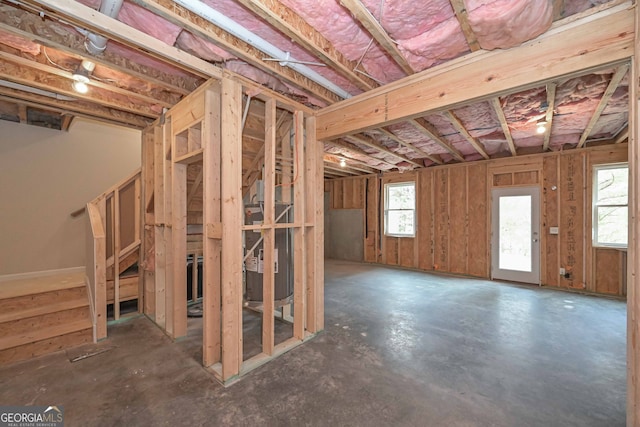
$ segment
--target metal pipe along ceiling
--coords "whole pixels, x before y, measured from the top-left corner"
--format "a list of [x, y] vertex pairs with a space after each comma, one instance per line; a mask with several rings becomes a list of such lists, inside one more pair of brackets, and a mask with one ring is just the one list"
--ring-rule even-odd
[[270, 56], [283, 61], [283, 65], [287, 66], [329, 90], [342, 98], [351, 98], [350, 94], [321, 75], [295, 60], [288, 57], [287, 53], [283, 51], [214, 9], [199, 0], [175, 0], [175, 2], [201, 17], [226, 31]]

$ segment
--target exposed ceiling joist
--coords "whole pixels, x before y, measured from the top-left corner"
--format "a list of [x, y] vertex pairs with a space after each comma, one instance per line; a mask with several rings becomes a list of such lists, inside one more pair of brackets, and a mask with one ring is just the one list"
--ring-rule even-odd
[[460, 151], [454, 147], [454, 146], [439, 135], [439, 131], [433, 125], [423, 118], [417, 118], [408, 122], [413, 126], [413, 127], [426, 136], [438, 145], [444, 149], [456, 159], [464, 163], [464, 158]]
[[451, 111], [445, 111], [445, 115], [454, 127], [473, 147], [484, 159], [489, 159], [489, 156], [486, 152], [482, 143], [475, 138], [470, 134], [457, 116]]
[[63, 25], [51, 20], [47, 21], [45, 26], [41, 19], [33, 14], [15, 9], [0, 13], [0, 29], [47, 47], [62, 51], [79, 59], [86, 58], [95, 63], [125, 74], [137, 79], [142, 82], [147, 82], [162, 89], [182, 95], [186, 95], [199, 86], [202, 80], [186, 75], [180, 76], [170, 75], [151, 67], [135, 63], [122, 56], [106, 50], [99, 56], [92, 56], [87, 53], [83, 43], [85, 39], [82, 35], [70, 32]]
[[[346, 142], [334, 140], [332, 141], [327, 141], [327, 143], [334, 146], [346, 151], [352, 155], [354, 154], [362, 157], [366, 158], [374, 163], [382, 164], [388, 166], [385, 168], [377, 166], [369, 165], [367, 166], [380, 170], [385, 171], [397, 168], [397, 165], [383, 160], [372, 156], [359, 148], [353, 145]], [[344, 156], [346, 159], [357, 160], [351, 157]]]
[[[370, 167], [367, 164], [350, 159], [349, 160], [345, 167], [352, 169], [356, 171], [365, 173], [369, 174], [373, 174], [379, 171]], [[339, 165], [341, 161], [341, 157], [337, 156], [333, 154], [325, 153], [323, 157], [325, 163], [330, 163]]]
[[364, 75], [354, 72], [357, 63], [348, 59], [333, 46], [334, 45], [293, 11], [275, 0], [236, 0], [304, 48], [316, 56], [323, 62], [342, 74], [361, 89], [366, 91], [378, 86], [374, 80]]
[[138, 5], [204, 39], [222, 48], [228, 52], [257, 68], [265, 72], [283, 80], [329, 103], [340, 101], [340, 97], [324, 87], [290, 68], [281, 65], [276, 61], [266, 61], [262, 59], [265, 54], [258, 49], [243, 41], [181, 6], [170, 0], [131, 0]]
[[317, 134], [319, 140], [328, 140], [421, 116], [426, 113], [452, 109], [516, 91], [530, 89], [560, 78], [569, 78], [583, 74], [588, 70], [593, 70], [628, 60], [633, 55], [634, 27], [634, 10], [626, 3], [594, 14], [581, 15], [569, 24], [560, 25], [536, 38], [512, 49], [476, 52], [456, 59], [325, 108], [318, 113]]
[[489, 100], [498, 118], [505, 137], [506, 138], [509, 150], [512, 156], [516, 156], [517, 155], [515, 146], [508, 123], [499, 99], [500, 98], [496, 97]]
[[377, 150], [382, 153], [390, 155], [417, 167], [422, 167], [425, 165], [412, 160], [405, 156], [394, 152], [380, 143], [365, 135], [356, 134], [358, 135], [351, 135], [346, 138], [357, 142], [370, 148]]
[[393, 140], [401, 146], [413, 150], [420, 158], [426, 158], [436, 164], [442, 164], [442, 162], [437, 156], [433, 156], [417, 147], [412, 144], [408, 143], [400, 138], [392, 132], [386, 128], [382, 127], [382, 128], [375, 129], [388, 137]]
[[359, 174], [357, 172], [351, 171], [345, 167], [344, 168], [340, 167], [335, 167], [330, 164], [325, 163], [324, 166], [324, 171], [328, 173], [345, 177], [350, 176], [355, 176]]
[[52, 75], [45, 71], [33, 68], [27, 69], [33, 61], [23, 60], [13, 62], [9, 62], [6, 55], [0, 54], [0, 58], [4, 59], [0, 63], [0, 79], [12, 81], [20, 84], [58, 93], [69, 97], [91, 101], [103, 106], [151, 118], [156, 118], [159, 114], [146, 105], [115, 98], [107, 92], [96, 88], [93, 89], [90, 94], [79, 94], [72, 89], [72, 83], [71, 79]]
[[461, 27], [463, 33], [469, 46], [472, 52], [482, 49], [469, 23], [467, 10], [463, 0], [449, 0], [454, 10], [457, 19]]
[[407, 75], [412, 75], [414, 71], [399, 50], [396, 44], [387, 33], [382, 26], [363, 4], [358, 0], [340, 0], [340, 3], [349, 10], [356, 20], [361, 23], [363, 27], [367, 30], [376, 41], [393, 59]]
[[629, 137], [629, 129], [628, 125], [621, 129], [615, 137], [614, 143], [617, 144], [627, 141]]
[[554, 21], [562, 18], [562, 17], [564, 13], [565, 1], [563, 0], [553, 0], [553, 17]]
[[549, 148], [550, 140], [552, 132], [552, 128], [554, 115], [556, 89], [557, 85], [554, 83], [550, 83], [546, 85], [547, 101], [547, 109], [545, 119], [546, 123], [547, 123], [545, 132], [544, 134], [543, 151], [547, 151]]
[[628, 63], [617, 68], [598, 105], [587, 126], [583, 132], [578, 143], [577, 148], [583, 147], [587, 139], [615, 91], [626, 74], [629, 68]]
[[189, 72], [205, 78], [213, 77], [222, 79], [222, 70], [214, 65], [175, 47], [169, 45], [147, 34], [117, 20], [109, 17], [97, 11], [74, 0], [20, 0], [24, 3], [31, 5], [39, 9], [43, 9], [46, 15], [53, 16], [71, 24], [102, 35], [137, 50]]

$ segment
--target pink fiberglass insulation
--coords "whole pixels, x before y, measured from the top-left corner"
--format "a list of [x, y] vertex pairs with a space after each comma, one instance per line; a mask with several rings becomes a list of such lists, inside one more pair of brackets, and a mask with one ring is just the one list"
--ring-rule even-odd
[[479, 43], [483, 49], [510, 48], [532, 39], [546, 31], [551, 25], [553, 18], [553, 6], [551, 1], [547, 0], [466, 0], [469, 23]]
[[0, 30], [0, 43], [4, 44], [11, 47], [32, 55], [39, 55], [41, 48], [39, 44], [30, 41], [2, 30]]
[[212, 43], [195, 36], [187, 31], [182, 31], [176, 41], [176, 47], [191, 53], [207, 61], [216, 62], [223, 62], [235, 58], [235, 57]]
[[348, 159], [350, 158], [371, 166], [377, 169], [388, 170], [392, 169], [391, 166], [381, 162], [377, 162], [368, 157], [340, 147], [335, 146], [330, 143], [324, 143], [324, 151], [329, 154], [333, 154], [338, 156], [342, 156]]
[[442, 23], [432, 30], [428, 31], [410, 39], [399, 41], [399, 48], [413, 69], [417, 71], [421, 71], [430, 67], [461, 55], [469, 51], [469, 47], [465, 37], [456, 19], [454, 18]]
[[[285, 52], [290, 52], [292, 58], [300, 61], [319, 62], [318, 58], [309, 53], [299, 45], [245, 8], [232, 0], [208, 0], [203, 2], [237, 23]], [[357, 94], [361, 92], [354, 84], [344, 77], [328, 67], [310, 65], [309, 67], [316, 72], [351, 94]]]
[[298, 0], [281, 0], [282, 4], [293, 10], [312, 26], [334, 45], [334, 47], [350, 60], [359, 61], [365, 54], [361, 65], [365, 71], [380, 81], [385, 83], [397, 80], [406, 75], [397, 64], [375, 43], [367, 50], [372, 38], [351, 16], [349, 12], [335, 0], [302, 1]]
[[122, 45], [112, 40], [108, 44], [107, 49], [112, 53], [128, 59], [135, 63], [149, 67], [165, 73], [177, 76], [191, 77], [193, 75], [175, 66], [174, 66], [140, 53], [132, 49]]

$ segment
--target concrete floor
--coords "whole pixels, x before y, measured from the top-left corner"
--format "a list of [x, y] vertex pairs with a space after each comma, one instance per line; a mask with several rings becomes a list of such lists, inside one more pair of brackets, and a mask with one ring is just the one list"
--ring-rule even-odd
[[110, 339], [96, 346], [112, 350], [74, 363], [68, 362], [79, 350], [59, 353], [0, 369], [0, 405], [20, 404], [63, 405], [68, 426], [252, 425], [423, 426], [625, 426], [625, 302], [536, 288], [441, 276], [338, 261], [326, 261], [326, 332], [253, 372], [229, 388], [220, 387], [199, 364], [199, 323], [191, 319], [189, 338], [173, 344], [144, 317], [109, 328]]

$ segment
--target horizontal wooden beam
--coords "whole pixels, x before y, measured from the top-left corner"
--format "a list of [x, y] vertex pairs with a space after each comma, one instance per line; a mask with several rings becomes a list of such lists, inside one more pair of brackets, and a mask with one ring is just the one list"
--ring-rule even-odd
[[449, 0], [454, 10], [457, 19], [459, 23], [466, 40], [472, 52], [476, 51], [481, 49], [481, 48], [476, 36], [471, 27], [468, 18], [468, 12], [464, 3], [463, 0]]
[[382, 133], [386, 136], [393, 140], [401, 146], [410, 149], [415, 152], [418, 156], [422, 158], [426, 158], [437, 164], [442, 164], [442, 162], [437, 156], [433, 156], [412, 144], [405, 141], [386, 128], [382, 127], [375, 130]]
[[3, 5], [3, 11], [0, 15], [0, 29], [15, 35], [34, 42], [46, 47], [56, 49], [79, 59], [86, 58], [97, 64], [128, 75], [142, 82], [150, 83], [160, 89], [183, 95], [187, 95], [201, 84], [202, 80], [193, 76], [184, 75], [178, 76], [165, 73], [155, 68], [136, 63], [118, 54], [113, 53], [108, 49], [98, 56], [89, 55], [84, 46], [85, 37], [72, 31], [66, 26], [51, 20], [44, 21], [38, 16], [12, 7], [8, 5]]
[[452, 109], [508, 93], [540, 86], [555, 79], [571, 77], [625, 61], [633, 55], [634, 13], [630, 2], [591, 15], [585, 14], [567, 24], [556, 27], [535, 39], [510, 49], [489, 51], [478, 51], [325, 108], [318, 113], [317, 136], [319, 140], [328, 140], [421, 116], [432, 112]]
[[264, 61], [265, 54], [258, 49], [232, 35], [192, 12], [170, 0], [131, 0], [136, 4], [204, 39], [218, 46], [255, 67], [267, 73], [283, 80], [329, 103], [333, 103], [343, 99], [334, 93], [303, 75], [288, 67], [282, 66], [276, 61]]
[[124, 126], [139, 129], [145, 128], [151, 124], [152, 120], [133, 114], [101, 106], [88, 102], [79, 100], [73, 101], [58, 100], [47, 96], [34, 94], [0, 86], [0, 100], [13, 103], [21, 103], [27, 106], [38, 108], [71, 116], [76, 116]]
[[[397, 165], [377, 158], [365, 152], [352, 144], [347, 143], [342, 141], [335, 141], [329, 141], [326, 143], [344, 150], [352, 155], [357, 155], [368, 159], [376, 163], [381, 164], [388, 166], [387, 168], [383, 168], [378, 166], [375, 166], [361, 162], [372, 168], [384, 171], [397, 168]], [[346, 159], [358, 161], [356, 159], [342, 155]]]
[[491, 104], [497, 116], [499, 121], [508, 145], [510, 152], [512, 156], [516, 156], [516, 151], [515, 144], [512, 137], [510, 129], [499, 98], [495, 97], [490, 100], [490, 104]]
[[278, 0], [236, 0], [240, 3], [307, 50], [323, 62], [337, 71], [359, 87], [366, 91], [378, 86], [374, 80], [364, 75], [354, 72], [357, 63], [348, 59], [332, 45], [333, 44], [292, 10], [283, 5]]
[[583, 132], [578, 143], [577, 148], [581, 148], [585, 143], [587, 139], [615, 91], [624, 77], [627, 73], [630, 65], [626, 64], [619, 67], [614, 74], [595, 110], [587, 126]]
[[363, 4], [358, 0], [340, 0], [340, 4], [347, 8], [358, 22], [367, 30], [376, 41], [402, 69], [406, 73], [410, 75], [415, 72], [408, 63], [394, 42], [381, 25]]
[[445, 111], [445, 115], [454, 127], [473, 147], [484, 159], [489, 159], [489, 156], [486, 152], [483, 145], [475, 138], [471, 135], [460, 120], [453, 111]]
[[378, 151], [394, 157], [417, 167], [422, 167], [425, 165], [412, 160], [405, 156], [394, 152], [385, 146], [381, 143], [365, 135], [358, 134], [356, 135], [352, 135], [345, 137], [348, 139], [356, 142]]
[[417, 130], [426, 136], [449, 153], [459, 161], [464, 162], [464, 158], [460, 151], [440, 135], [439, 131], [433, 125], [423, 118], [417, 118], [409, 121], [409, 123]]

